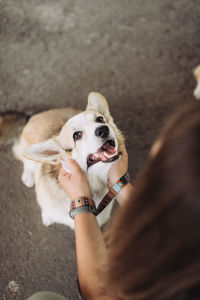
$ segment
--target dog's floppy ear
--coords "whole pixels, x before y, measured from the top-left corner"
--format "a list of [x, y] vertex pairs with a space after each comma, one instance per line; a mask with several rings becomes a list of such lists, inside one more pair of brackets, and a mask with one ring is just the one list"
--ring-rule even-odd
[[68, 151], [70, 151], [72, 150], [74, 146], [74, 142], [72, 130], [69, 124], [67, 122], [62, 128], [62, 129], [59, 135], [56, 139], [59, 143], [61, 145], [62, 149], [64, 149]]
[[52, 164], [54, 165], [58, 163], [58, 159], [61, 149], [62, 149], [56, 141], [52, 138], [53, 139], [46, 140], [46, 141], [34, 144], [25, 149], [24, 156], [28, 159], [43, 163], [47, 163]]
[[46, 140], [46, 141], [35, 144], [32, 145], [25, 149], [24, 156], [29, 159], [32, 160], [43, 163], [48, 163], [54, 165], [59, 163], [60, 154], [66, 151], [67, 155], [71, 157], [71, 152], [74, 146], [74, 142], [70, 126], [66, 123], [63, 127], [60, 133], [57, 137]]
[[91, 92], [88, 97], [88, 102], [87, 109], [85, 110], [90, 110], [98, 112], [107, 118], [107, 120], [112, 120], [112, 118], [109, 111], [109, 108], [107, 100], [99, 93], [95, 92]]

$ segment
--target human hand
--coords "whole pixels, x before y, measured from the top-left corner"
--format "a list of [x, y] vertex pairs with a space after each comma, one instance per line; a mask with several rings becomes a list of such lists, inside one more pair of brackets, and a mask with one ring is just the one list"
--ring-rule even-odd
[[67, 193], [72, 201], [78, 198], [83, 196], [91, 198], [92, 197], [90, 188], [88, 180], [85, 174], [76, 161], [72, 159], [68, 159], [67, 162], [65, 160], [65, 164], [70, 171], [70, 173], [66, 172], [63, 167], [60, 170], [58, 177], [58, 179], [61, 185]]
[[110, 169], [108, 173], [108, 184], [109, 188], [121, 178], [128, 170], [128, 155], [124, 142], [121, 142], [120, 146], [119, 147], [120, 158], [115, 162], [113, 164]]

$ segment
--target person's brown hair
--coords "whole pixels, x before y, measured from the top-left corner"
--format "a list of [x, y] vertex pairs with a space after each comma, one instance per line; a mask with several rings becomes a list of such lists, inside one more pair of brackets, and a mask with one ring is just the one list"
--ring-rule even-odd
[[[146, 167], [136, 182], [134, 195], [128, 202], [126, 207], [122, 208], [110, 231], [109, 251], [105, 281], [106, 285], [114, 299], [133, 300], [192, 299], [192, 294], [200, 285], [200, 102], [183, 109], [170, 120], [160, 136], [161, 145], [155, 157], [150, 157]], [[198, 297], [193, 299], [200, 299], [200, 292]]]

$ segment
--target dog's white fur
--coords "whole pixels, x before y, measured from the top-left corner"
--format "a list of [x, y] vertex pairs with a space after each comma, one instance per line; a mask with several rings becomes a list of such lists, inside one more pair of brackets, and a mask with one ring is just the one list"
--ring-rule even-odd
[[[95, 135], [95, 129], [101, 125], [95, 121], [98, 116], [103, 116], [105, 123], [109, 128], [109, 135], [107, 139], [113, 139], [119, 152], [120, 145], [123, 139], [121, 132], [116, 127], [110, 114], [107, 101], [101, 94], [93, 92], [89, 94], [86, 111], [82, 112], [70, 108], [50, 110], [36, 115], [31, 118], [24, 128], [22, 134], [18, 143], [14, 145], [13, 150], [16, 158], [22, 161], [24, 166], [22, 177], [23, 183], [28, 187], [33, 187], [35, 184], [37, 200], [41, 208], [43, 224], [47, 226], [54, 223], [61, 223], [74, 228], [74, 221], [69, 217], [70, 201], [69, 197], [60, 185], [57, 179], [60, 167], [59, 160], [66, 160], [69, 156], [76, 160], [87, 175], [94, 200], [97, 206], [107, 192], [107, 176], [112, 163], [99, 162], [87, 168], [87, 156], [94, 153], [103, 145], [103, 140]], [[100, 225], [106, 222], [110, 215], [113, 203], [110, 203], [107, 207], [97, 218]], [[82, 131], [82, 138], [75, 142], [73, 138], [73, 133], [77, 131]]]

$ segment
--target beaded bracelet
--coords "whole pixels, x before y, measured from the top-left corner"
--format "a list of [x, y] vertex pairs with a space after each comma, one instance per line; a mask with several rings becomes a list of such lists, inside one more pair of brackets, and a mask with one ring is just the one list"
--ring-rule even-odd
[[70, 206], [70, 210], [69, 214], [72, 219], [78, 214], [82, 213], [83, 212], [91, 212], [96, 215], [96, 208], [95, 203], [91, 198], [85, 197], [81, 197], [72, 201]]
[[84, 212], [92, 212], [96, 216], [103, 211], [106, 207], [121, 190], [130, 180], [129, 174], [127, 173], [126, 173], [112, 186], [108, 192], [104, 197], [100, 203], [96, 209], [96, 207], [95, 203], [91, 198], [85, 197], [81, 197], [72, 201], [70, 206], [70, 210], [69, 214], [72, 219], [78, 214]]

